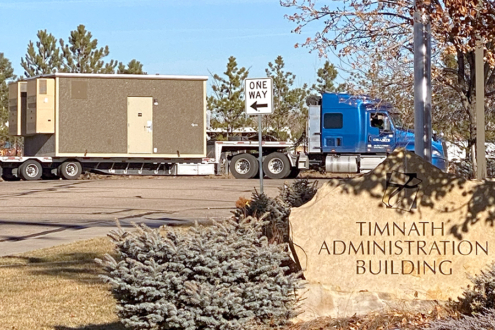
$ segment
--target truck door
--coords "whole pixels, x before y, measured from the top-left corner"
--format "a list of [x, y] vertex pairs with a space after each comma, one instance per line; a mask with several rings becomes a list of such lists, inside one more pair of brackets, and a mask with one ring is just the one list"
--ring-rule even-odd
[[127, 134], [128, 138], [128, 153], [136, 153], [151, 154], [153, 150], [152, 116], [153, 102], [153, 97], [127, 97], [127, 110], [128, 130]]
[[359, 124], [357, 111], [353, 108], [349, 110], [344, 108], [345, 109], [333, 109], [332, 112], [323, 113], [321, 135], [321, 149], [323, 153], [355, 153], [359, 144]]
[[390, 119], [387, 114], [375, 112], [368, 112], [368, 141], [367, 148], [368, 152], [385, 153], [393, 151], [395, 144], [395, 138], [394, 131]]

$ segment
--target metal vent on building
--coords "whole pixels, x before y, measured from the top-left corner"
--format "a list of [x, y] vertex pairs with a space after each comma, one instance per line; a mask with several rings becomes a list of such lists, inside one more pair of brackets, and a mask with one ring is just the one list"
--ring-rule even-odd
[[39, 82], [39, 94], [45, 94], [43, 95], [47, 94], [47, 80], [45, 79], [40, 79]]

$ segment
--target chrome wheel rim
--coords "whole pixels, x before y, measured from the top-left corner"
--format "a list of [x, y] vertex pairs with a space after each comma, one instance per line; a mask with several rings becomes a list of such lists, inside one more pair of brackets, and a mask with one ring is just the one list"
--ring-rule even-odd
[[68, 163], [66, 167], [66, 173], [70, 176], [74, 176], [78, 174], [78, 169], [77, 165], [73, 163]]
[[37, 176], [39, 172], [39, 168], [37, 165], [33, 164], [30, 164], [26, 167], [25, 172], [26, 176], [32, 178], [33, 178]]
[[237, 173], [242, 174], [247, 174], [250, 170], [251, 168], [250, 163], [247, 159], [244, 158], [238, 159], [235, 164], [235, 169]]
[[282, 160], [278, 158], [273, 158], [275, 159], [271, 159], [268, 163], [268, 168], [271, 173], [276, 174], [280, 174], [283, 170], [284, 169], [284, 165]]

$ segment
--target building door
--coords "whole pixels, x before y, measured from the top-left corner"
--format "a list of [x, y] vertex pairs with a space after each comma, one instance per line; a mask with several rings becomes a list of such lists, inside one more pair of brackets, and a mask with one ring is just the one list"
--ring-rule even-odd
[[151, 154], [153, 150], [152, 127], [153, 97], [128, 97], [127, 99], [128, 139], [128, 153], [136, 153]]

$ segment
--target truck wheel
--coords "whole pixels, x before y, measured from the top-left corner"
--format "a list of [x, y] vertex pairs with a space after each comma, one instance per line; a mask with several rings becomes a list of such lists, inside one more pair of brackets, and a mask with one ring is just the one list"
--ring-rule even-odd
[[66, 161], [61, 164], [58, 168], [58, 174], [62, 179], [69, 180], [75, 180], [79, 178], [79, 177], [82, 173], [82, 167], [80, 163], [76, 161]]
[[42, 167], [40, 163], [34, 160], [28, 160], [21, 164], [18, 170], [18, 174], [20, 178], [27, 181], [31, 181], [38, 180], [41, 178], [42, 172]]
[[230, 163], [230, 170], [233, 176], [238, 179], [249, 179], [254, 177], [258, 174], [259, 170], [259, 166], [258, 161], [252, 154], [245, 153], [241, 153], [234, 156]]
[[285, 178], [289, 176], [291, 172], [291, 165], [289, 159], [282, 153], [276, 152], [268, 155], [263, 162], [263, 168], [264, 174], [266, 174], [269, 178], [274, 179], [281, 179]]

